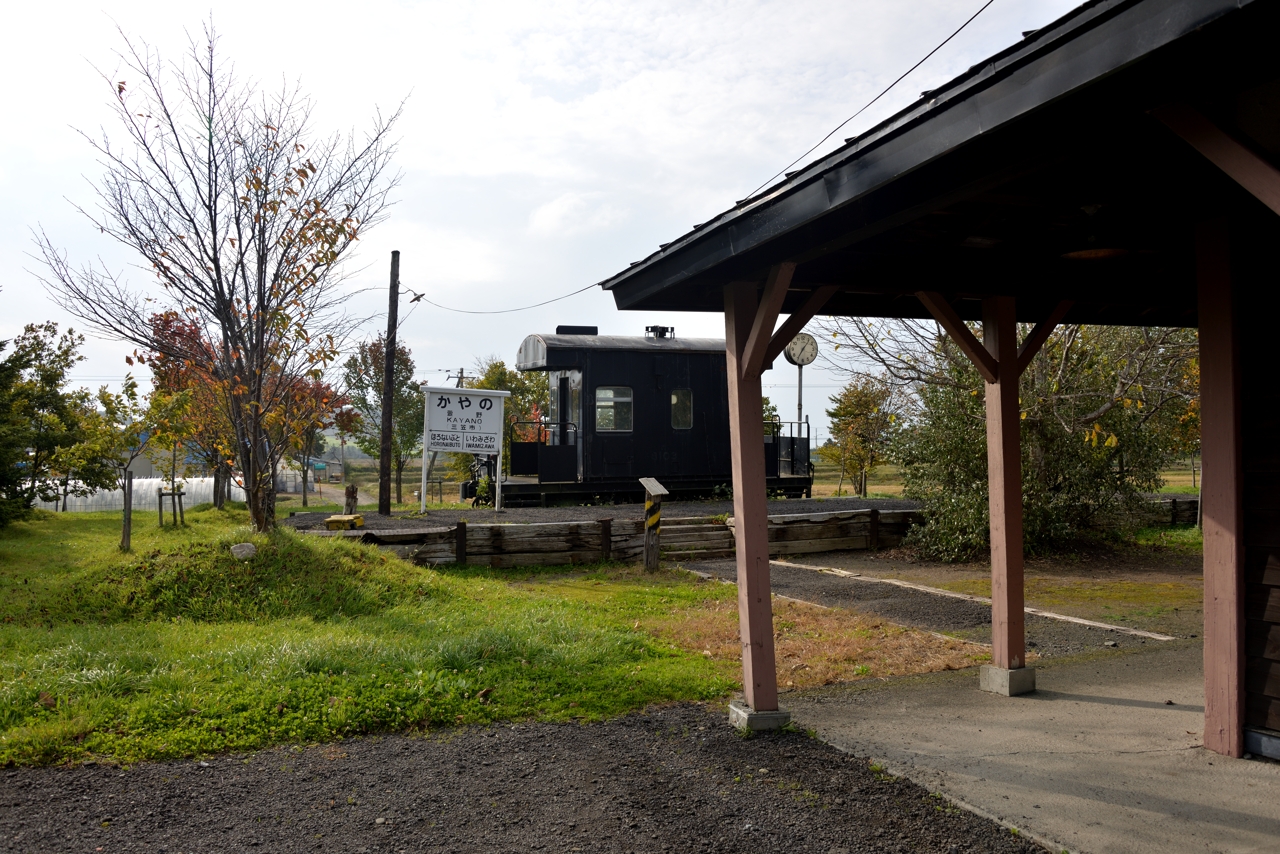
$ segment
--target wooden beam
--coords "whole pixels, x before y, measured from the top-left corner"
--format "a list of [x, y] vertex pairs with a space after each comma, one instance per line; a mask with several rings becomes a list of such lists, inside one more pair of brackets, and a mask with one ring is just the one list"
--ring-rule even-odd
[[831, 298], [842, 289], [839, 285], [829, 285], [816, 288], [798, 310], [792, 313], [773, 335], [763, 361], [763, 366], [767, 367], [779, 356], [790, 342]]
[[997, 383], [997, 369], [996, 358], [975, 337], [964, 322], [940, 293], [921, 291], [916, 293], [917, 297], [935, 319], [952, 338], [977, 369], [987, 383]]
[[1245, 144], [1223, 130], [1198, 111], [1186, 104], [1176, 104], [1153, 110], [1155, 116], [1236, 182], [1274, 212], [1280, 214], [1280, 170]]
[[793, 262], [783, 262], [772, 267], [769, 272], [762, 297], [756, 311], [742, 355], [742, 361], [739, 367], [744, 372], [742, 376], [759, 376], [767, 363], [765, 356], [772, 339], [775, 325], [796, 267]]
[[1057, 326], [1073, 305], [1072, 301], [1061, 301], [1047, 319], [1037, 324], [1018, 349], [1017, 356], [1017, 371], [1019, 376], [1023, 373]]
[[1245, 694], [1244, 679], [1244, 599], [1240, 357], [1227, 225], [1223, 221], [1200, 224], [1195, 235], [1198, 287], [1203, 476], [1202, 491], [1204, 608], [1205, 748], [1233, 757], [1243, 756]]

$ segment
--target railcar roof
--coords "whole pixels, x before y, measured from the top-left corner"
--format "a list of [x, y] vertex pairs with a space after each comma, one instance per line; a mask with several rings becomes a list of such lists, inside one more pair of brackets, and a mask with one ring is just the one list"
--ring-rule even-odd
[[518, 370], [533, 370], [560, 367], [564, 360], [558, 356], [590, 350], [599, 351], [658, 353], [709, 353], [723, 356], [725, 352], [725, 343], [723, 339], [698, 338], [622, 336], [606, 335], [565, 335], [535, 334], [527, 337], [520, 346], [516, 366]]

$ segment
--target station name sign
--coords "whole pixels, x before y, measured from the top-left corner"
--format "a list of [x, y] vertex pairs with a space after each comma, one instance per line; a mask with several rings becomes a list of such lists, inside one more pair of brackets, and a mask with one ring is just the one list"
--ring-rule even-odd
[[504, 418], [504, 398], [509, 397], [511, 392], [476, 389], [442, 388], [421, 386], [425, 401], [424, 447], [426, 451], [486, 454], [492, 455], [501, 453]]

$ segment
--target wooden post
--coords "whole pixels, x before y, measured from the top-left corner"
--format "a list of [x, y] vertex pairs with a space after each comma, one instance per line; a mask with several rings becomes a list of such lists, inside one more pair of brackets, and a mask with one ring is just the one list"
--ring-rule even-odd
[[467, 563], [467, 533], [466, 535], [467, 523], [464, 521], [460, 521], [456, 524], [455, 531], [455, 564], [464, 565]]
[[125, 553], [131, 550], [132, 499], [133, 485], [133, 471], [126, 471], [123, 489], [123, 496], [124, 502], [123, 515], [122, 538], [120, 548]]
[[176, 491], [176, 497], [178, 510], [179, 524], [185, 527], [185, 517], [183, 505], [183, 498], [186, 492], [182, 491]]
[[398, 306], [399, 274], [399, 251], [392, 251], [387, 333], [385, 343], [383, 386], [381, 398], [381, 439], [379, 457], [379, 486], [378, 513], [387, 516], [391, 515], [391, 481], [393, 412], [394, 398], [394, 376]]
[[641, 478], [640, 482], [645, 490], [644, 566], [646, 572], [655, 572], [659, 570], [660, 556], [661, 508], [662, 497], [669, 493], [655, 478]]
[[601, 560], [606, 562], [612, 560], [612, 538], [611, 527], [612, 519], [599, 519], [601, 534]]
[[743, 371], [748, 341], [758, 309], [755, 283], [729, 285], [725, 290], [726, 346], [734, 502], [735, 536], [740, 634], [743, 647], [744, 692], [747, 705], [755, 712], [778, 710], [776, 666], [768, 557], [767, 510], [761, 380], [759, 371]]
[[163, 516], [163, 499], [164, 495], [162, 487], [157, 487], [157, 500], [159, 520], [159, 524], [162, 529], [164, 527]]
[[1233, 757], [1243, 756], [1244, 710], [1243, 528], [1239, 346], [1226, 222], [1216, 221], [1199, 226], [1196, 239], [1201, 377], [1202, 465], [1200, 508], [1203, 527], [1205, 728], [1204, 744], [1207, 749]]
[[982, 667], [981, 683], [984, 689], [1010, 696], [1035, 690], [1035, 668], [1025, 668], [1025, 635], [1020, 428], [1018, 382], [1022, 373], [1072, 307], [1071, 301], [1061, 301], [1048, 318], [1036, 325], [1019, 347], [1014, 297], [1001, 296], [983, 299], [983, 343], [979, 342], [941, 293], [920, 291], [916, 295], [974, 365], [986, 383], [990, 530], [992, 569], [992, 621], [993, 643], [992, 665]]
[[1018, 349], [1014, 298], [994, 297], [983, 300], [983, 334], [985, 347], [996, 362], [996, 382], [986, 384], [986, 398], [992, 576], [992, 664], [1000, 669], [1017, 670], [1025, 664], [1022, 510]]

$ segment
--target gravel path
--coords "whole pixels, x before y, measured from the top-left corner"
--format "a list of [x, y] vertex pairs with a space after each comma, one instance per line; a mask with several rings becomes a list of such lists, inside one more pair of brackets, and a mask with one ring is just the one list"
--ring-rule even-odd
[[[873, 581], [863, 580], [770, 563], [771, 588], [776, 594], [831, 607], [840, 607], [880, 617], [895, 623], [952, 635], [984, 643], [991, 643], [991, 605]], [[1026, 614], [1027, 647], [1042, 657], [1058, 657], [1111, 648], [1104, 645], [1115, 642], [1116, 650], [1133, 645], [1146, 645], [1160, 642], [1103, 629], [1099, 629], [1031, 614]], [[706, 573], [726, 581], [736, 581], [736, 569], [733, 561], [685, 563], [687, 569]]]
[[[582, 505], [512, 508], [498, 512], [486, 507], [455, 510], [431, 510], [424, 517], [399, 515], [388, 517], [373, 513], [365, 513], [365, 529], [384, 530], [395, 528], [451, 525], [462, 519], [472, 524], [590, 521], [601, 519], [644, 519], [644, 504], [621, 504], [617, 505]], [[876, 508], [885, 511], [917, 508], [918, 504], [912, 501], [889, 499], [832, 498], [828, 499], [786, 499], [769, 501], [769, 515], [831, 512], [846, 510]], [[662, 510], [664, 519], [711, 516], [734, 513], [732, 500], [689, 502], [664, 502]], [[300, 529], [323, 529], [323, 521], [330, 513], [296, 513], [281, 521], [286, 525]]]
[[594, 725], [542, 724], [467, 729], [440, 740], [391, 736], [190, 762], [145, 764], [126, 769], [102, 766], [6, 770], [0, 778], [0, 850], [28, 852], [195, 852], [267, 851], [422, 852], [471, 851], [729, 852], [783, 850], [793, 854], [848, 854], [852, 852], [1030, 852], [1042, 850], [998, 825], [952, 806], [912, 782], [876, 773], [868, 763], [799, 733], [776, 733], [743, 739], [727, 726], [723, 708], [681, 704]]

